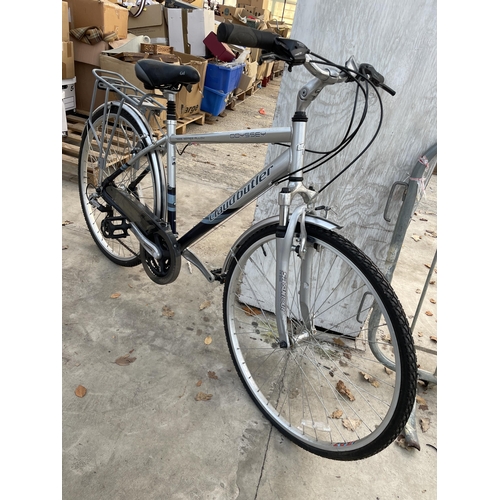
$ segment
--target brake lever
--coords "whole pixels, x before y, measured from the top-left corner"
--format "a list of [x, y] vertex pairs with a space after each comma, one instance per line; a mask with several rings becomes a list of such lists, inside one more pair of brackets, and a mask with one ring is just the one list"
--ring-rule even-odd
[[377, 72], [373, 66], [369, 64], [364, 63], [359, 65], [359, 71], [364, 77], [372, 82], [376, 87], [380, 87], [391, 95], [393, 96], [397, 93], [385, 84], [384, 83], [384, 78], [381, 74]]

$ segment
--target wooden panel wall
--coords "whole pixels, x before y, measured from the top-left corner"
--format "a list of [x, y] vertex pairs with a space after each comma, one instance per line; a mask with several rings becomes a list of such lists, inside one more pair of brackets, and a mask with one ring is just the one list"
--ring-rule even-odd
[[[386, 83], [398, 93], [393, 97], [383, 91], [384, 117], [382, 129], [373, 145], [361, 159], [326, 191], [320, 202], [332, 207], [328, 217], [344, 227], [342, 233], [357, 244], [379, 265], [383, 266], [401, 202], [401, 190], [396, 191], [397, 196], [390, 208], [391, 223], [385, 222], [383, 215], [390, 188], [394, 182], [407, 180], [416, 161], [437, 139], [437, 51], [436, 0], [415, 0], [411, 2], [396, 0], [298, 0], [291, 37], [302, 41], [313, 51], [337, 63], [343, 64], [352, 54], [360, 62], [370, 63], [386, 77]], [[328, 87], [309, 108], [309, 142], [305, 145], [309, 149], [325, 151], [334, 147], [343, 137], [349, 120], [352, 107], [355, 84]], [[379, 111], [376, 98], [371, 96], [367, 124], [346, 151], [320, 169], [308, 174], [307, 182], [317, 187], [322, 185], [358, 154], [370, 140], [378, 123]], [[312, 77], [304, 68], [295, 68], [291, 74], [285, 71], [281, 84], [274, 121], [275, 126], [287, 126], [295, 108], [297, 89]], [[254, 215], [258, 220], [277, 213], [275, 188], [260, 198]], [[278, 146], [270, 146], [267, 155], [268, 161], [283, 149]], [[306, 161], [317, 157], [306, 155]]]

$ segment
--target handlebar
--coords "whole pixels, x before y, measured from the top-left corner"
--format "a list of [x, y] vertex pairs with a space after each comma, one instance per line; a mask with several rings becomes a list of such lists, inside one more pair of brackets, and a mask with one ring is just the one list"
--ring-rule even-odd
[[305, 63], [305, 56], [310, 53], [309, 49], [301, 42], [281, 37], [271, 32], [262, 31], [247, 27], [230, 23], [221, 23], [218, 28], [217, 33], [217, 38], [220, 42], [243, 46], [251, 48], [259, 48], [265, 51], [275, 54], [277, 58], [286, 62], [291, 66], [301, 65]]
[[[321, 71], [316, 64], [311, 64], [310, 50], [300, 41], [281, 37], [277, 34], [231, 23], [220, 23], [217, 32], [217, 38], [220, 42], [252, 48], [258, 48], [270, 53], [267, 58], [272, 54], [277, 59], [285, 61], [289, 66], [289, 71], [294, 66], [305, 65], [308, 70], [316, 76], [323, 80], [334, 76], [328, 71]], [[381, 88], [390, 94], [395, 96], [395, 91], [393, 90], [384, 83], [384, 77], [374, 69], [372, 65], [366, 64], [361, 64], [358, 71], [352, 72], [352, 68], [347, 68], [347, 72], [342, 75], [342, 81], [364, 80], [368, 80], [375, 86]], [[333, 83], [339, 80], [340, 75], [336, 75], [337, 80], [331, 82]]]

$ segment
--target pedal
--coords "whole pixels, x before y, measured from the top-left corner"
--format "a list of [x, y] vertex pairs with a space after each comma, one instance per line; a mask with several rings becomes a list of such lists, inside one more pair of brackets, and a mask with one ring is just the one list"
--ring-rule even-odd
[[213, 275], [215, 280], [220, 282], [222, 284], [226, 283], [225, 282], [226, 276], [227, 275], [222, 273], [222, 269], [220, 267], [219, 269], [215, 269], [211, 270], [211, 272]]
[[101, 230], [103, 234], [106, 238], [113, 239], [127, 238], [129, 235], [128, 231], [132, 226], [127, 222], [125, 218], [120, 216], [116, 216], [114, 217], [106, 217], [102, 220], [101, 225]]

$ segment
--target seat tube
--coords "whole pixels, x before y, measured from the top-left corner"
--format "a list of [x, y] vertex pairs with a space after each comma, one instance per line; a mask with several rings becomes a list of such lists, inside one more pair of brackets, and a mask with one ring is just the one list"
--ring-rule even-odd
[[[168, 141], [166, 146], [167, 174], [167, 189], [166, 198], [167, 215], [166, 219], [170, 226], [173, 233], [177, 235], [176, 226], [176, 145]], [[176, 126], [177, 122], [176, 115], [176, 94], [171, 92], [166, 93], [167, 103], [167, 118], [166, 120], [167, 136], [170, 137], [176, 133]]]

